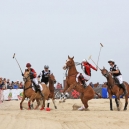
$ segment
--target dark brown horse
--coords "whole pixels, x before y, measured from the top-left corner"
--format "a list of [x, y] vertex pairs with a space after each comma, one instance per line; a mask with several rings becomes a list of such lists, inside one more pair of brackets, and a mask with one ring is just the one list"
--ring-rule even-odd
[[[110, 110], [113, 110], [112, 105], [112, 95], [115, 95], [116, 96], [115, 100], [118, 111], [120, 110], [119, 105], [120, 96], [124, 94], [124, 93], [123, 89], [118, 86], [119, 85], [115, 83], [115, 81], [110, 73], [104, 68], [101, 70], [102, 75], [105, 77], [106, 77], [107, 81], [108, 91], [110, 102]], [[125, 103], [124, 110], [127, 110], [128, 100], [129, 92], [129, 84], [128, 83], [124, 81], [124, 84], [128, 92], [128, 94], [125, 95]]]
[[[57, 107], [55, 103], [55, 96], [54, 89], [54, 85], [56, 82], [55, 76], [52, 74], [50, 75], [49, 76], [49, 83], [48, 81], [49, 85], [49, 88], [50, 92], [49, 99], [52, 99], [52, 101], [54, 105], [55, 109], [57, 109]], [[49, 102], [48, 100], [47, 108], [49, 108]]]
[[75, 64], [73, 59], [75, 58], [73, 57], [74, 58], [70, 58], [68, 55], [68, 61], [67, 59], [66, 64], [63, 68], [64, 70], [68, 69], [68, 75], [66, 79], [66, 83], [65, 87], [64, 92], [68, 92], [73, 89], [74, 89], [79, 92], [81, 93], [81, 100], [85, 107], [86, 110], [88, 107], [88, 102], [89, 100], [94, 98], [95, 93], [91, 86], [87, 86], [85, 89], [79, 80], [79, 82], [76, 81], [76, 78], [78, 73], [76, 69]]

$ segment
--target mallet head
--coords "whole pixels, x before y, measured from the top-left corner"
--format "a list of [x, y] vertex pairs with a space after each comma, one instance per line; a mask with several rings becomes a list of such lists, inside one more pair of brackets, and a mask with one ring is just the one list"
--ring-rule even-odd
[[15, 57], [15, 53], [14, 52], [13, 59]]
[[101, 47], [103, 47], [103, 45], [104, 44], [100, 43]]
[[88, 59], [89, 61], [91, 58], [91, 54]]

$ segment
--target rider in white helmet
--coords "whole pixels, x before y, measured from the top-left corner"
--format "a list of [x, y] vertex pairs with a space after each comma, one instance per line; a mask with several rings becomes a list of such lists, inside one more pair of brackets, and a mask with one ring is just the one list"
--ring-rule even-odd
[[83, 59], [82, 64], [81, 62], [81, 67], [83, 71], [84, 74], [83, 75], [84, 78], [82, 78], [82, 81], [85, 88], [86, 86], [85, 80], [86, 82], [90, 80], [91, 76], [91, 68], [96, 71], [97, 71], [97, 68], [96, 68], [89, 63], [86, 59]]
[[[89, 63], [86, 59], [83, 59], [82, 64], [81, 62], [81, 67], [83, 71], [84, 74], [83, 75], [81, 78], [84, 88], [86, 87], [86, 82], [90, 80], [91, 76], [91, 68], [96, 71], [97, 71], [97, 68], [96, 68]], [[81, 111], [85, 109], [84, 105], [77, 110]]]
[[121, 86], [124, 91], [124, 95], [125, 95], [127, 94], [127, 90], [123, 82], [122, 74], [121, 73], [117, 65], [116, 65], [114, 60], [112, 59], [111, 58], [108, 62], [111, 67], [110, 68], [110, 72], [115, 79], [116, 77], [119, 81], [120, 86]]
[[48, 80], [48, 75], [51, 75], [52, 73], [50, 69], [49, 71], [49, 67], [50, 66], [46, 65], [45, 64], [44, 69], [39, 75], [38, 78], [42, 77], [41, 78], [41, 82], [47, 84], [48, 84], [49, 78]]

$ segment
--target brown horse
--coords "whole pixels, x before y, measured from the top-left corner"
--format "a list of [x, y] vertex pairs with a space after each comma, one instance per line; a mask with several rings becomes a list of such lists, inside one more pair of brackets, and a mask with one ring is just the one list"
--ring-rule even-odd
[[[108, 91], [110, 102], [110, 110], [114, 110], [112, 108], [112, 95], [115, 95], [116, 96], [115, 100], [118, 111], [120, 110], [119, 105], [120, 96], [124, 94], [124, 93], [123, 89], [118, 86], [118, 84], [116, 84], [114, 79], [113, 79], [111, 74], [104, 68], [101, 70], [102, 75], [106, 77], [107, 81]], [[127, 110], [128, 100], [129, 92], [129, 87], [128, 83], [124, 81], [124, 85], [125, 85], [128, 92], [128, 94], [125, 95], [125, 103], [124, 110]]]
[[[50, 92], [48, 99], [49, 98], [50, 100], [51, 98], [54, 105], [55, 109], [57, 109], [57, 107], [55, 103], [55, 96], [54, 89], [54, 85], [56, 82], [55, 76], [52, 74], [50, 75], [48, 75], [49, 80], [48, 78], [49, 82], [48, 81], [49, 85], [48, 83]], [[50, 105], [49, 99], [47, 103], [47, 108], [49, 108], [49, 103]]]
[[88, 107], [88, 102], [89, 100], [94, 98], [94, 95], [95, 93], [91, 86], [87, 86], [86, 88], [83, 87], [80, 81], [78, 82], [76, 81], [76, 77], [78, 73], [76, 69], [75, 64], [73, 59], [75, 58], [73, 57], [74, 58], [70, 58], [68, 55], [68, 61], [67, 59], [66, 64], [63, 68], [64, 70], [68, 69], [68, 75], [66, 79], [66, 83], [65, 87], [64, 92], [68, 92], [73, 89], [74, 89], [79, 92], [81, 93], [81, 100], [85, 107], [86, 110]]
[[42, 92], [43, 96], [43, 98], [39, 92], [35, 93], [35, 92], [32, 88], [32, 82], [30, 78], [30, 72], [26, 71], [25, 70], [24, 77], [25, 78], [23, 78], [25, 82], [24, 87], [24, 92], [22, 100], [20, 104], [20, 109], [22, 110], [23, 109], [22, 104], [26, 97], [29, 98], [28, 105], [28, 109], [31, 109], [31, 102], [33, 102], [36, 98], [37, 104], [37, 105], [35, 109], [37, 109], [38, 108], [40, 104], [40, 101], [42, 98], [43, 102], [42, 106], [40, 110], [43, 110], [45, 106], [45, 100], [48, 100], [48, 98], [50, 94], [49, 88], [45, 85], [47, 84], [41, 84], [41, 85], [43, 89], [41, 92]]

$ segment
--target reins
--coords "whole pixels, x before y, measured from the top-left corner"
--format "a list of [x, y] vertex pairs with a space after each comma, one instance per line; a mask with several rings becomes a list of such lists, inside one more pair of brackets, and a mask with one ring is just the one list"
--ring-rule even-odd
[[[102, 76], [104, 76], [108, 79], [110, 75], [108, 72], [104, 75]], [[114, 84], [109, 86], [110, 85], [108, 85], [111, 90], [115, 84], [114, 82]], [[112, 79], [113, 79], [113, 78], [112, 77]]]
[[[33, 87], [32, 84], [28, 87], [26, 89], [24, 85], [24, 92], [29, 89]], [[26, 83], [28, 78], [31, 76], [29, 74], [28, 77], [23, 77], [26, 79], [25, 83]]]

